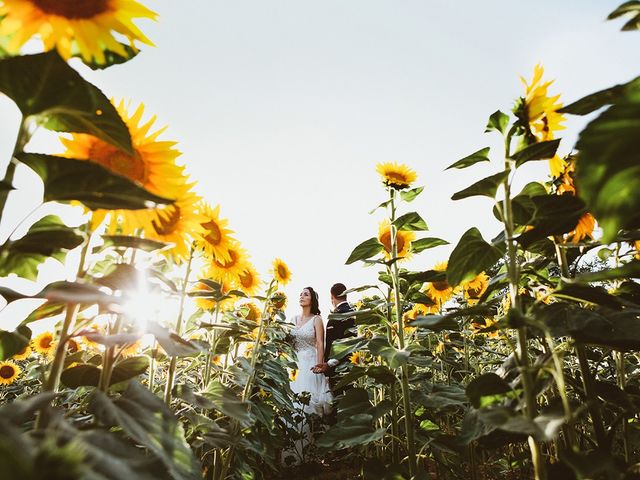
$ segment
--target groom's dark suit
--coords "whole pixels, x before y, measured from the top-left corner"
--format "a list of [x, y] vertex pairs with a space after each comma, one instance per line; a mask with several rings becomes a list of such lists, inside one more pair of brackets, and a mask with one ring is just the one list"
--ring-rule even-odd
[[[326, 331], [325, 342], [324, 361], [327, 362], [331, 359], [331, 350], [334, 341], [344, 338], [355, 336], [355, 334], [346, 330], [355, 326], [355, 321], [354, 317], [347, 318], [338, 320], [334, 319], [329, 320], [327, 324]], [[342, 314], [355, 311], [349, 303], [345, 301], [338, 305], [335, 309], [333, 313]], [[330, 387], [334, 390], [334, 386], [337, 382], [335, 371], [336, 367], [330, 367], [325, 374], [329, 379]], [[346, 361], [346, 359], [342, 359], [340, 363]], [[334, 391], [335, 394], [340, 393]]]

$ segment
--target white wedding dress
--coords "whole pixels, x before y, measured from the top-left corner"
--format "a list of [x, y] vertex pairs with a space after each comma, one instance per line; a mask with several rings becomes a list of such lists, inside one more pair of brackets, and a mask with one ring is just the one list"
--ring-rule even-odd
[[[309, 405], [303, 406], [304, 411], [310, 414], [314, 413], [320, 416], [329, 414], [331, 410], [331, 404], [333, 399], [327, 377], [323, 373], [317, 374], [310, 371], [317, 363], [316, 337], [315, 333], [314, 322], [316, 317], [313, 317], [301, 326], [297, 326], [293, 329], [294, 347], [297, 357], [298, 372], [296, 378], [290, 384], [292, 391], [296, 393], [309, 392], [311, 396]], [[294, 321], [296, 325], [299, 320], [299, 316], [295, 316]]]
[[[298, 328], [299, 316], [295, 316], [293, 321], [296, 326], [292, 332], [294, 340], [294, 349], [297, 356], [298, 374], [290, 384], [291, 390], [298, 395], [308, 391], [310, 395], [310, 400], [308, 405], [297, 402], [293, 402], [295, 406], [306, 413], [322, 416], [330, 413], [333, 399], [327, 378], [323, 373], [315, 374], [311, 370], [317, 363], [316, 338], [314, 324], [315, 316]], [[306, 461], [306, 448], [312, 441], [313, 435], [308, 420], [304, 419], [294, 426], [300, 435], [299, 439], [295, 440], [292, 448], [286, 449], [283, 453], [282, 460], [285, 465], [298, 465]]]

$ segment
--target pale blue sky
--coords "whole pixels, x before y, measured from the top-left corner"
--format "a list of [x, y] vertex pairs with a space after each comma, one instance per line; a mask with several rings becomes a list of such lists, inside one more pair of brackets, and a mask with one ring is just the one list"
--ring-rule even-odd
[[[213, 204], [218, 204], [263, 274], [277, 255], [289, 263], [295, 279], [285, 290], [293, 297], [294, 310], [299, 290], [308, 284], [320, 291], [323, 314], [328, 311], [328, 289], [335, 280], [354, 286], [374, 281], [376, 270], [342, 265], [354, 246], [376, 234], [382, 210], [371, 216], [366, 213], [386, 198], [374, 168], [378, 161], [401, 161], [415, 169], [426, 192], [411, 207], [417, 209], [432, 229], [426, 235], [444, 237], [454, 245], [465, 230], [476, 224], [488, 238], [498, 232], [488, 198], [450, 202], [451, 194], [500, 168], [499, 163], [478, 165], [465, 171], [443, 171], [452, 161], [490, 144], [499, 161], [496, 138], [482, 134], [488, 116], [497, 109], [509, 110], [514, 99], [523, 93], [518, 74], [530, 78], [535, 63], [543, 62], [547, 77], [557, 79], [550, 91], [561, 93], [564, 102], [636, 76], [639, 33], [620, 33], [621, 23], [603, 20], [622, 1], [501, 1], [471, 2], [362, 0], [216, 1], [192, 0], [185, 2], [158, 0], [143, 2], [161, 15], [159, 23], [138, 23], [158, 47], [144, 49], [134, 61], [100, 72], [82, 72], [108, 95], [144, 102], [160, 123], [170, 125], [163, 138], [177, 140], [188, 168], [199, 182], [197, 191]], [[17, 112], [8, 99], [0, 99], [0, 155], [8, 159], [17, 127]], [[440, 247], [417, 256], [410, 267], [423, 270], [448, 257], [449, 247]], [[567, 153], [584, 121], [571, 116], [561, 150]], [[546, 165], [532, 165], [519, 175], [521, 182], [546, 179]], [[47, 142], [35, 140], [32, 148], [49, 149]]]

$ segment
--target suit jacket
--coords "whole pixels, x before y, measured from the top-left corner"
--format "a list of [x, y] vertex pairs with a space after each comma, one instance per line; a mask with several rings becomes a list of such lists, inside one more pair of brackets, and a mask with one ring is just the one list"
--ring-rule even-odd
[[[355, 336], [355, 333], [349, 332], [347, 330], [355, 326], [355, 321], [354, 317], [339, 320], [332, 319], [328, 321], [326, 330], [325, 341], [324, 361], [327, 362], [331, 357], [331, 349], [334, 341], [344, 338]], [[346, 302], [339, 305], [338, 306], [333, 313], [346, 313], [355, 311], [352, 306]], [[335, 373], [335, 368], [331, 368], [326, 372], [326, 376], [331, 376]]]

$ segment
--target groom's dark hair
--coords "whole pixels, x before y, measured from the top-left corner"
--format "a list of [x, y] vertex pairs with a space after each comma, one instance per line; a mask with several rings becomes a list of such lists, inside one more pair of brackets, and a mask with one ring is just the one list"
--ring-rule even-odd
[[305, 287], [309, 292], [311, 297], [311, 301], [310, 312], [315, 315], [320, 315], [321, 312], [319, 308], [319, 301], [317, 292], [311, 287]]
[[331, 287], [330, 291], [331, 295], [337, 299], [342, 301], [346, 301], [347, 297], [345, 293], [347, 289], [345, 285], [341, 283], [336, 283]]

